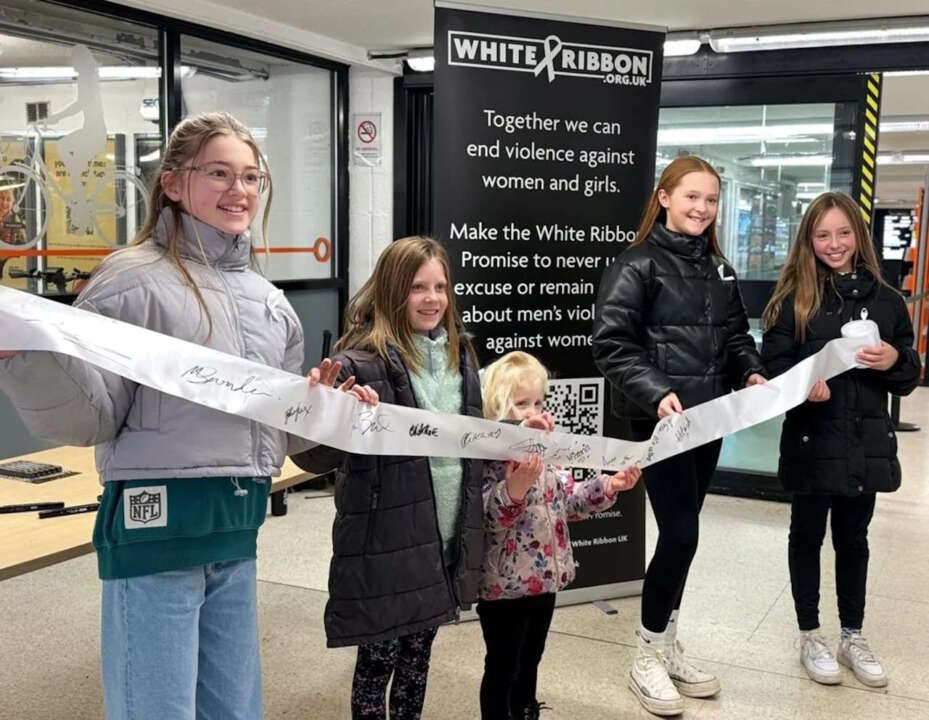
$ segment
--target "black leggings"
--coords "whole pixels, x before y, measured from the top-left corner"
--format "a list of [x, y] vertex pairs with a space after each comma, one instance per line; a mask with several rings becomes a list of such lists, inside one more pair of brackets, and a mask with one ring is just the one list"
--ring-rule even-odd
[[655, 551], [645, 575], [642, 595], [641, 622], [647, 630], [657, 633], [664, 632], [672, 612], [680, 606], [688, 571], [697, 548], [699, 531], [699, 514], [720, 453], [721, 441], [715, 441], [659, 462], [643, 470], [643, 477], [658, 528], [658, 537]]
[[486, 648], [485, 665], [480, 691], [481, 720], [506, 720], [523, 717], [523, 710], [536, 702], [537, 669], [543, 653], [554, 609], [555, 593], [547, 593], [515, 599], [504, 599], [478, 602], [477, 608]]
[[831, 518], [832, 541], [835, 552], [835, 575], [839, 614], [842, 627], [861, 629], [864, 617], [866, 588], [869, 557], [868, 528], [875, 508], [875, 493], [866, 493], [855, 497], [801, 494], [793, 496], [788, 551], [791, 586], [800, 631], [809, 631], [819, 627], [820, 554], [826, 528], [827, 513]]

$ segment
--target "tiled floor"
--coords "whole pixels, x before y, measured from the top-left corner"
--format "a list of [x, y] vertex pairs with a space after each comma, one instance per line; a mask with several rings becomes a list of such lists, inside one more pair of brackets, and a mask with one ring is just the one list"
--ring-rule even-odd
[[[922, 388], [903, 402], [903, 418], [924, 425], [924, 432], [899, 435], [905, 485], [897, 494], [880, 496], [871, 531], [871, 558], [866, 633], [889, 667], [891, 683], [884, 691], [867, 690], [845, 669], [841, 687], [823, 687], [808, 681], [797, 660], [795, 625], [786, 564], [788, 505], [710, 495], [702, 517], [701, 542], [682, 610], [681, 635], [689, 654], [720, 675], [724, 690], [716, 700], [686, 700], [684, 718], [885, 720], [929, 719], [929, 685], [922, 674], [929, 666], [929, 391]], [[329, 497], [292, 496], [287, 517], [268, 519], [260, 538], [260, 615], [267, 718], [348, 719], [348, 699], [354, 651], [326, 649], [322, 626], [332, 504]], [[0, 627], [0, 719], [102, 718], [98, 660], [99, 587], [93, 557], [86, 557], [0, 583], [3, 617]], [[589, 605], [557, 609], [540, 674], [540, 697], [554, 708], [542, 717], [574, 720], [648, 718], [624, 685], [638, 619], [638, 597], [613, 601], [618, 613], [610, 617]], [[479, 628], [474, 622], [441, 629], [434, 649], [425, 719], [475, 720], [483, 649]], [[831, 547], [823, 550], [823, 621], [826, 634], [838, 634]], [[654, 523], [648, 518], [649, 553], [654, 541]]]

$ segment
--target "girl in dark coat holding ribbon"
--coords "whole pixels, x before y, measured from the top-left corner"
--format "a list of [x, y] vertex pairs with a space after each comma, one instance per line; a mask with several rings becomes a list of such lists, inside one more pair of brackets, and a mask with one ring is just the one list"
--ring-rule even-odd
[[[860, 350], [857, 357], [861, 367], [814, 385], [806, 402], [788, 412], [782, 430], [778, 476], [785, 487], [793, 492], [788, 553], [791, 584], [801, 636], [800, 660], [811, 679], [828, 685], [841, 682], [839, 662], [851, 668], [859, 681], [870, 686], [887, 685], [887, 672], [862, 635], [869, 550], [867, 532], [875, 507], [875, 493], [895, 491], [902, 481], [894, 429], [887, 411], [887, 392], [906, 396], [917, 386], [921, 365], [913, 346], [913, 328], [902, 296], [883, 281], [870, 234], [854, 201], [844, 194], [828, 192], [815, 199], [805, 213], [775, 291], [765, 311], [763, 357], [772, 375], [780, 374], [822, 349], [826, 343], [841, 336], [841, 327], [850, 320], [867, 319], [877, 322], [882, 340], [879, 346]], [[820, 551], [825, 532], [827, 515], [831, 515], [832, 540], [836, 559], [836, 587], [842, 632], [836, 659], [819, 630]]]

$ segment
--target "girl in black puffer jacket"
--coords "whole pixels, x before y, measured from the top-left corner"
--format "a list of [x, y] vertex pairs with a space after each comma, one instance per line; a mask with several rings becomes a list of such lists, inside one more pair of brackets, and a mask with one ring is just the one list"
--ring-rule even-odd
[[787, 412], [782, 431], [779, 477], [785, 488], [794, 491], [789, 540], [789, 569], [798, 622], [802, 634], [801, 661], [811, 678], [826, 685], [841, 682], [838, 663], [818, 632], [819, 562], [827, 515], [831, 511], [832, 539], [836, 557], [836, 586], [842, 633], [837, 659], [852, 668], [859, 681], [871, 686], [886, 686], [887, 675], [861, 635], [869, 553], [866, 532], [875, 507], [875, 493], [895, 491], [900, 485], [901, 474], [894, 431], [887, 410], [887, 394], [908, 395], [917, 385], [921, 365], [913, 346], [913, 330], [904, 301], [898, 293], [883, 282], [869, 232], [853, 199], [839, 193], [825, 193], [813, 201], [805, 214], [776, 289], [766, 309], [763, 355], [771, 374], [780, 374], [818, 351], [830, 340], [841, 337], [841, 326], [851, 320], [870, 319], [879, 325], [882, 344], [858, 352], [861, 367], [814, 386], [807, 402]]
[[[600, 287], [593, 336], [593, 359], [612, 386], [612, 410], [623, 419], [626, 439], [647, 440], [659, 418], [763, 380], [763, 367], [752, 337], [735, 274], [720, 252], [714, 229], [721, 181], [709, 163], [690, 155], [676, 159], [664, 170], [646, 212], [635, 243], [605, 271]], [[638, 654], [630, 675], [630, 687], [647, 710], [664, 715], [683, 712], [682, 694], [694, 697], [710, 697], [720, 690], [717, 678], [687, 663], [675, 638], [677, 616], [688, 570], [697, 546], [699, 513], [722, 446], [716, 441], [645, 468], [643, 477], [659, 530], [657, 546], [644, 580]]]

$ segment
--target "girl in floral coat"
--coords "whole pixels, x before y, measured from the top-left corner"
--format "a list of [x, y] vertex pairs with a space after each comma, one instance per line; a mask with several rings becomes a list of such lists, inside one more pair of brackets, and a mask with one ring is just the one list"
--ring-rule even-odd
[[[585, 483], [575, 483], [571, 473], [554, 466], [544, 466], [538, 455], [530, 455], [520, 463], [492, 461], [485, 464], [483, 491], [485, 514], [485, 549], [478, 612], [487, 651], [481, 690], [482, 720], [538, 719], [540, 706], [535, 696], [537, 672], [553, 612], [556, 592], [574, 580], [575, 570], [567, 524], [611, 508], [619, 492], [633, 488], [641, 473], [637, 468], [598, 477]], [[548, 375], [546, 369], [533, 356], [517, 351], [504, 356], [485, 369], [483, 392], [485, 417], [496, 420], [520, 421], [529, 426], [550, 431], [554, 425], [551, 415], [542, 411]]]

